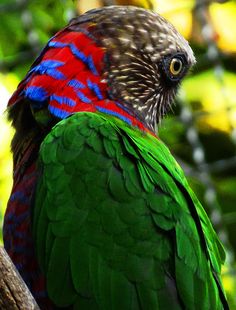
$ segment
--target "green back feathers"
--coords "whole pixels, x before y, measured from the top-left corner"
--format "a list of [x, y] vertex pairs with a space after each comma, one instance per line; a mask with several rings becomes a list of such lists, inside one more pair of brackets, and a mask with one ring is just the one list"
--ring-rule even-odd
[[220, 266], [224, 259], [224, 251], [201, 205], [192, 192], [180, 168], [165, 145], [158, 139], [129, 126], [116, 118], [90, 113], [78, 113], [57, 124], [45, 139], [41, 146], [39, 163], [40, 175], [38, 182], [33, 218], [33, 230], [39, 262], [46, 276], [49, 296], [57, 306], [73, 305], [73, 309], [156, 309], [224, 309], [219, 295], [220, 285]]

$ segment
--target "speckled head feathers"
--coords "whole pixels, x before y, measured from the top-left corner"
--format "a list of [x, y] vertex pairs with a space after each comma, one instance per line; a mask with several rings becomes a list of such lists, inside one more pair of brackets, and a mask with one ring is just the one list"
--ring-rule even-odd
[[[166, 112], [170, 106], [174, 98], [179, 83], [190, 67], [196, 62], [191, 48], [188, 43], [166, 19], [156, 13], [132, 6], [111, 6], [103, 8], [89, 11], [82, 16], [73, 20], [70, 25], [70, 29], [76, 30], [87, 27], [89, 31], [107, 51], [107, 62], [104, 74], [110, 88], [110, 93], [111, 98], [120, 102], [126, 107], [130, 109], [150, 130], [155, 131], [156, 125]], [[177, 78], [172, 78], [168, 76], [168, 72], [171, 61], [175, 56], [182, 61], [182, 69]]]
[[179, 33], [171, 23], [157, 13], [133, 6], [110, 6], [92, 10], [79, 17], [72, 20], [69, 27], [76, 29], [77, 27], [87, 23], [93, 23], [94, 28], [90, 28], [90, 31], [99, 38], [104, 46], [109, 49], [118, 49], [118, 51], [133, 50], [139, 51], [150, 55], [153, 62], [157, 62], [164, 55], [174, 52], [184, 52], [190, 65], [195, 63], [195, 59], [192, 51], [188, 43]]

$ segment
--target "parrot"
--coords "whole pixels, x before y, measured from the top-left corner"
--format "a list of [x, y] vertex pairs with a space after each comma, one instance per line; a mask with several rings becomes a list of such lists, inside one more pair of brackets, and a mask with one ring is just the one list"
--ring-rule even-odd
[[229, 309], [221, 278], [221, 266], [225, 259], [225, 251], [202, 205], [190, 187], [183, 171], [168, 148], [158, 137], [158, 128], [165, 114], [170, 110], [182, 80], [196, 62], [192, 49], [171, 23], [155, 12], [132, 6], [117, 5], [93, 9], [73, 19], [50, 39], [10, 99], [8, 106], [8, 115], [15, 130], [12, 145], [14, 170], [12, 190], [5, 215], [3, 230], [5, 248], [41, 309], [159, 310], [208, 310]]

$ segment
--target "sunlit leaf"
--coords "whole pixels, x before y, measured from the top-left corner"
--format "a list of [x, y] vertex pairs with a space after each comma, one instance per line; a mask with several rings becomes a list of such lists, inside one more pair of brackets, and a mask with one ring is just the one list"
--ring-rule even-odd
[[236, 52], [236, 2], [234, 1], [229, 1], [227, 2], [222, 4], [218, 3], [215, 3], [210, 6], [210, 11], [213, 24], [215, 30], [218, 36], [217, 43], [219, 47], [225, 51], [230, 52]]
[[202, 126], [208, 126], [219, 129], [225, 131], [229, 131], [236, 126], [236, 99], [235, 95], [236, 83], [236, 78], [235, 74], [225, 71], [222, 76], [222, 81], [218, 80], [213, 70], [209, 70], [199, 74], [187, 79], [183, 82], [183, 87], [186, 93], [187, 99], [195, 104], [198, 108], [197, 110], [204, 112], [199, 118], [200, 124]]

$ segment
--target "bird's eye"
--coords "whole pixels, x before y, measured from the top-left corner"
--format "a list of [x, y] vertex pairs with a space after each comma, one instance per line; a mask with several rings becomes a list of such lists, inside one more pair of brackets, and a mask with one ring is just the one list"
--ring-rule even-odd
[[172, 82], [176, 83], [180, 81], [183, 77], [187, 71], [189, 66], [188, 65], [186, 57], [183, 53], [175, 53], [175, 55], [168, 55], [163, 57], [165, 58], [162, 59], [160, 67], [167, 82]]
[[182, 63], [181, 59], [177, 58], [173, 58], [170, 63], [169, 68], [170, 72], [173, 76], [177, 76], [181, 71], [183, 67], [183, 63]]

